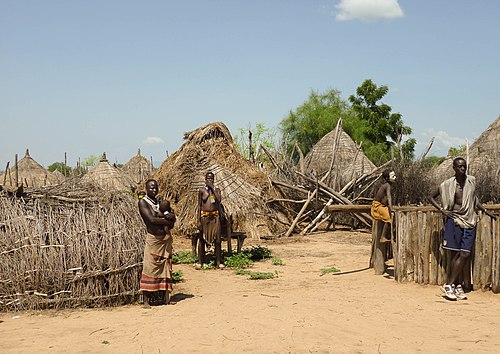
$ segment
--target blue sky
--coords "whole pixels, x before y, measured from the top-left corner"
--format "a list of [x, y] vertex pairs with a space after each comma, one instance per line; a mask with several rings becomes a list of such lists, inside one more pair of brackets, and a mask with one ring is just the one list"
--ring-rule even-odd
[[20, 159], [28, 147], [32, 157], [45, 166], [68, 157], [68, 164], [74, 166], [78, 159], [106, 152], [110, 162], [126, 163], [141, 148], [142, 155], [153, 158], [156, 166], [182, 145], [184, 133], [213, 121], [223, 121], [234, 135], [241, 128], [261, 122], [274, 129], [290, 110], [302, 105], [312, 89], [322, 92], [332, 88], [340, 90], [346, 100], [366, 78], [389, 87], [389, 93], [382, 101], [401, 114], [418, 142], [417, 155], [434, 135], [436, 140], [430, 154], [445, 155], [449, 147], [472, 142], [500, 115], [500, 39], [500, 1], [426, 0], [294, 0], [214, 0], [208, 1], [46, 0], [42, 1], [0, 0], [0, 170], [18, 154]]

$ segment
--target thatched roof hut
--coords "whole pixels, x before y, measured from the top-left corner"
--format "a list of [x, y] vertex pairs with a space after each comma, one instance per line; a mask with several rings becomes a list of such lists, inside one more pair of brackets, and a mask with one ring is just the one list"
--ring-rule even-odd
[[135, 191], [136, 185], [129, 176], [119, 169], [109, 164], [105, 153], [103, 153], [101, 160], [86, 174], [82, 178], [82, 183], [96, 185], [105, 190], [128, 191]]
[[[361, 149], [339, 125], [341, 130], [336, 148], [332, 173], [328, 179], [331, 186], [335, 188], [342, 187], [354, 178], [359, 177], [364, 174], [372, 172], [376, 167], [366, 156]], [[309, 152], [304, 159], [304, 165], [306, 172], [313, 173], [320, 178], [327, 173], [331, 166], [336, 129], [334, 129], [323, 137]]]
[[122, 171], [124, 171], [134, 182], [138, 184], [145, 181], [149, 177], [153, 170], [153, 166], [151, 162], [143, 156], [142, 156], [139, 148], [137, 154], [133, 157], [122, 167]]
[[23, 186], [25, 188], [36, 188], [51, 185], [55, 185], [59, 183], [58, 178], [33, 159], [30, 155], [28, 149], [27, 149], [24, 157], [17, 162], [17, 167], [15, 165], [0, 176], [0, 184], [5, 184], [6, 189], [16, 189], [15, 173], [16, 167], [18, 172], [18, 184]]
[[277, 193], [272, 186], [266, 173], [262, 171], [241, 156], [235, 148], [230, 132], [222, 122], [214, 122], [184, 134], [185, 142], [178, 151], [167, 158], [158, 169], [153, 172], [152, 177], [158, 181], [161, 194], [167, 193], [167, 198], [171, 200], [178, 219], [174, 230], [184, 235], [193, 235], [198, 232], [196, 216], [198, 189], [204, 185], [204, 178], [207, 171], [212, 171], [215, 175], [215, 185], [221, 189], [225, 211], [233, 217], [233, 231], [245, 232], [249, 237], [258, 238], [262, 236], [278, 235], [286, 232], [283, 222], [289, 219], [277, 205], [265, 203], [271, 199], [277, 197]]
[[[493, 176], [500, 174], [500, 115], [471, 145], [469, 148], [469, 173], [473, 175], [479, 172], [487, 171]], [[442, 181], [454, 175], [454, 172], [452, 166], [453, 158], [449, 157], [433, 170], [433, 175], [436, 181]]]

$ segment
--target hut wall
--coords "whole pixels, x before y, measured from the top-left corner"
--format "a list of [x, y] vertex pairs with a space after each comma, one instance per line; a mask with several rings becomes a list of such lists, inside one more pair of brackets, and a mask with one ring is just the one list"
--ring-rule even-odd
[[[415, 207], [407, 208], [401, 207], [396, 210], [395, 222], [396, 230], [396, 240], [394, 253], [395, 279], [399, 282], [415, 282], [421, 284], [436, 284], [441, 285], [445, 283], [450, 267], [450, 259], [449, 252], [441, 248], [444, 229], [443, 217], [440, 213], [429, 207]], [[491, 290], [496, 293], [500, 293], [500, 218], [493, 220], [489, 216], [482, 214], [476, 230], [476, 243], [469, 263], [464, 270], [463, 277], [465, 285], [474, 289]], [[500, 205], [487, 205], [488, 209], [500, 210]]]
[[0, 311], [9, 311], [48, 308], [63, 308], [79, 306], [107, 306], [127, 303], [137, 298], [139, 286], [145, 230], [137, 209], [137, 201], [127, 195], [120, 195], [70, 201], [45, 198], [27, 200], [4, 197], [0, 196]]

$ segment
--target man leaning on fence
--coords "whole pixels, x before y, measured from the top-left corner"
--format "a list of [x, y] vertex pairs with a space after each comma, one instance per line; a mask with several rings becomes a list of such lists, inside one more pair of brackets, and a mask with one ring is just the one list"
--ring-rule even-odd
[[[445, 217], [445, 227], [442, 247], [451, 252], [451, 270], [445, 284], [442, 289], [445, 297], [450, 300], [465, 300], [467, 297], [459, 280], [459, 277], [472, 250], [475, 242], [477, 218], [476, 208], [496, 220], [496, 216], [484, 208], [480, 202], [476, 194], [476, 178], [467, 174], [467, 166], [466, 162], [463, 158], [459, 157], [453, 160], [453, 168], [455, 172], [455, 176], [442, 182], [430, 197], [431, 204], [440, 210]], [[439, 195], [441, 200], [441, 206], [436, 199]]]

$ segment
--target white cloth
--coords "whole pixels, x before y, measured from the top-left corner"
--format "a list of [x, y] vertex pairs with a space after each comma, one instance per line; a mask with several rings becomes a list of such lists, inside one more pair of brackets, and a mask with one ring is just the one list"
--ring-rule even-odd
[[477, 215], [475, 211], [476, 203], [476, 190], [475, 192], [476, 181], [475, 177], [467, 175], [466, 178], [463, 190], [462, 205], [459, 210], [453, 210], [455, 202], [455, 194], [457, 182], [455, 176], [441, 183], [440, 188], [440, 194], [443, 207], [448, 210], [453, 211], [452, 217], [456, 224], [464, 228], [471, 228], [476, 226], [477, 220]]

